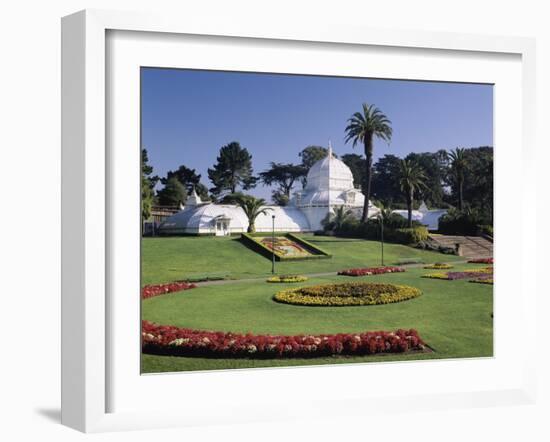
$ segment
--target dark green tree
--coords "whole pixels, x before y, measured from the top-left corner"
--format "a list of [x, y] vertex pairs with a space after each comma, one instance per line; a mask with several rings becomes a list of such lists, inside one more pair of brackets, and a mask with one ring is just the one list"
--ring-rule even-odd
[[424, 187], [425, 187], [425, 183], [426, 177], [421, 166], [417, 163], [411, 160], [401, 160], [400, 165], [398, 179], [399, 185], [406, 199], [408, 215], [408, 228], [412, 227], [412, 212], [415, 192]]
[[445, 193], [444, 187], [445, 179], [448, 167], [448, 156], [446, 150], [440, 150], [434, 153], [430, 152], [414, 153], [408, 154], [404, 159], [413, 161], [419, 165], [423, 170], [426, 177], [425, 184], [427, 185], [418, 191], [418, 199], [424, 201], [428, 206], [441, 208], [445, 205], [444, 201]]
[[468, 166], [465, 170], [463, 188], [463, 197], [465, 202], [471, 207], [479, 212], [483, 218], [489, 219], [492, 224], [493, 216], [493, 148], [485, 146], [484, 147], [470, 148], [465, 150], [465, 156], [467, 160]]
[[354, 113], [348, 120], [348, 124], [345, 129], [346, 135], [345, 139], [346, 143], [351, 141], [354, 148], [359, 143], [363, 145], [366, 160], [365, 167], [365, 178], [363, 184], [363, 192], [365, 200], [362, 217], [362, 221], [366, 222], [368, 218], [368, 209], [371, 192], [372, 162], [373, 160], [374, 138], [378, 138], [388, 142], [391, 140], [392, 132], [391, 121], [376, 106], [363, 103], [361, 112]]
[[180, 183], [184, 185], [188, 194], [190, 194], [194, 189], [200, 197], [204, 200], [208, 199], [208, 191], [207, 187], [200, 182], [201, 178], [201, 175], [196, 173], [196, 169], [190, 169], [184, 165], [180, 165], [179, 168], [173, 171], [168, 171], [166, 178], [161, 179], [162, 184], [166, 184], [169, 178], [176, 177]]
[[187, 199], [187, 192], [185, 187], [175, 176], [171, 176], [173, 177], [167, 179], [165, 184], [163, 188], [157, 192], [159, 204], [163, 206], [179, 206], [180, 204], [184, 204]]
[[374, 198], [381, 202], [385, 206], [390, 206], [395, 208], [404, 207], [405, 201], [398, 182], [396, 178], [399, 174], [400, 163], [401, 159], [392, 154], [387, 154], [377, 160], [373, 167], [372, 188], [372, 194]]
[[365, 177], [365, 159], [362, 155], [354, 154], [346, 154], [342, 155], [341, 159], [350, 169], [352, 173], [354, 181], [354, 187], [362, 189]]
[[150, 218], [152, 206], [153, 205], [154, 193], [153, 189], [156, 182], [156, 180], [152, 179], [151, 175], [153, 171], [153, 167], [148, 164], [148, 155], [146, 149], [142, 147], [141, 154], [141, 210], [142, 222]]
[[464, 198], [463, 191], [465, 176], [468, 166], [468, 159], [464, 148], [457, 148], [449, 153], [450, 167], [450, 174], [451, 174], [458, 198], [458, 209], [459, 211], [463, 210], [464, 206]]
[[[328, 149], [324, 147], [315, 145], [310, 145], [302, 150], [299, 154], [299, 156], [301, 159], [301, 163], [305, 170], [305, 175], [301, 179], [303, 188], [305, 188], [307, 184], [307, 174], [310, 168], [318, 161], [328, 156]], [[337, 156], [333, 154], [335, 157]]]
[[277, 187], [273, 192], [273, 200], [280, 205], [286, 205], [286, 204], [290, 198], [290, 193], [296, 180], [306, 175], [306, 169], [301, 165], [297, 165], [289, 163], [279, 163], [271, 162], [269, 169], [259, 174], [260, 180], [266, 185], [276, 185]]
[[257, 178], [253, 176], [252, 157], [246, 148], [241, 147], [238, 142], [231, 142], [221, 148], [216, 163], [213, 168], [208, 169], [208, 176], [214, 186], [211, 190], [216, 197], [225, 192], [235, 193], [238, 187], [247, 190], [256, 186]]

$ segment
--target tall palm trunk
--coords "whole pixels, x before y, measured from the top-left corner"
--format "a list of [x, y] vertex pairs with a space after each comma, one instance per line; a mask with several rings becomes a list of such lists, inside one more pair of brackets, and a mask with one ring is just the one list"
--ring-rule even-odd
[[371, 188], [372, 165], [373, 147], [373, 134], [369, 134], [365, 136], [364, 147], [366, 160], [365, 181], [363, 185], [363, 192], [365, 197], [362, 218], [362, 222], [366, 222], [368, 219], [368, 213]]
[[458, 207], [459, 211], [462, 211], [463, 207], [463, 186], [464, 180], [463, 178], [459, 178], [459, 184], [458, 182], [459, 187], [458, 191], [459, 195]]
[[249, 225], [247, 231], [247, 233], [255, 233], [255, 223], [253, 220], [251, 223], [249, 219]]
[[408, 220], [408, 227], [411, 228], [412, 228], [412, 217], [413, 197], [413, 190], [411, 189], [407, 198], [407, 202]]

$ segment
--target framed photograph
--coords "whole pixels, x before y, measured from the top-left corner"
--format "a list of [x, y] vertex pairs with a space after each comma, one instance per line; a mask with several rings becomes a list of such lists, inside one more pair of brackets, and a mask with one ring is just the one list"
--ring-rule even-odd
[[85, 11], [63, 18], [63, 131], [62, 422], [85, 432], [292, 418], [298, 416], [366, 415], [378, 411], [531, 403], [534, 393], [535, 281], [527, 275], [528, 257], [535, 255], [536, 244], [524, 240], [524, 227], [535, 206], [529, 171], [535, 155], [531, 138], [534, 107], [534, 42], [529, 39], [415, 32], [396, 32], [328, 26], [255, 26], [247, 22], [228, 25], [106, 11]]

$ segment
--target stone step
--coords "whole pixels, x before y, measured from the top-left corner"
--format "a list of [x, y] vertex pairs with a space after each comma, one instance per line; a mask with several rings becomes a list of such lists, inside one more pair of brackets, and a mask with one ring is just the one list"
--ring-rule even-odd
[[482, 237], [470, 236], [448, 235], [434, 235], [429, 237], [444, 247], [454, 247], [459, 243], [461, 246], [463, 256], [467, 258], [485, 258], [493, 256], [493, 243], [490, 241]]

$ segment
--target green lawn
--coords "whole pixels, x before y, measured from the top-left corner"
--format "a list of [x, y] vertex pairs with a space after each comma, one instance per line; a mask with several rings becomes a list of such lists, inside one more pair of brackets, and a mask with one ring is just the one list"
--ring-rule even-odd
[[[492, 356], [492, 286], [470, 283], [466, 281], [448, 281], [420, 278], [429, 271], [419, 268], [410, 268], [404, 273], [355, 278], [338, 276], [317, 277], [301, 284], [274, 284], [246, 281], [201, 287], [191, 290], [152, 298], [142, 302], [142, 318], [155, 322], [192, 328], [244, 332], [279, 334], [348, 332], [371, 330], [391, 330], [399, 328], [416, 328], [424, 340], [435, 349], [434, 353], [420, 354], [304, 359], [262, 360], [193, 358], [142, 355], [142, 370], [146, 373], [154, 372], [296, 365], [437, 358]], [[246, 248], [236, 240], [225, 238], [184, 238], [147, 238], [143, 242], [143, 284], [179, 279], [189, 274], [205, 273], [206, 268], [213, 272], [229, 271], [234, 278], [249, 278], [268, 275], [271, 262]], [[348, 280], [383, 281], [412, 285], [421, 289], [424, 295], [416, 299], [389, 305], [354, 307], [303, 307], [275, 303], [272, 299], [273, 293], [286, 287]], [[348, 267], [378, 265], [379, 243], [357, 240], [343, 240], [326, 237], [309, 237], [335, 256], [331, 259], [277, 264], [278, 271], [288, 273], [312, 273], [333, 271]], [[390, 263], [401, 258], [422, 258], [425, 262], [450, 261], [457, 258], [421, 251], [398, 245], [386, 245], [386, 262]], [[457, 264], [456, 269], [471, 268], [471, 264]]]
[[[271, 261], [249, 249], [237, 237], [172, 237], [170, 238], [143, 238], [142, 243], [142, 285], [179, 280], [196, 274], [227, 272], [231, 278], [239, 279], [265, 276], [271, 273]], [[355, 239], [346, 239], [322, 236], [300, 235], [309, 241], [332, 254], [332, 258], [309, 260], [294, 262], [276, 262], [277, 273], [318, 273], [336, 271], [351, 267], [380, 265], [380, 242]], [[444, 260], [449, 261], [458, 260], [455, 256], [424, 251], [401, 245], [385, 243], [385, 265], [394, 264], [398, 259], [419, 258], [428, 263]]]

